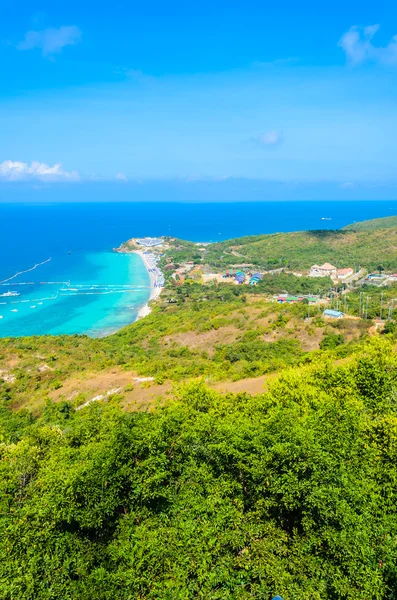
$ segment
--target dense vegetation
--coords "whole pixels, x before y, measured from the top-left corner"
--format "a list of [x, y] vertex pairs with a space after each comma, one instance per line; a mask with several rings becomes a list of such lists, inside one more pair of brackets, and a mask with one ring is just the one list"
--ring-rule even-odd
[[327, 277], [322, 278], [312, 278], [304, 276], [300, 277], [294, 275], [290, 273], [278, 273], [276, 274], [267, 274], [255, 287], [251, 288], [251, 293], [277, 294], [282, 293], [286, 293], [294, 295], [298, 295], [319, 294], [319, 295], [328, 294], [330, 290], [334, 285], [331, 279]]
[[372, 231], [376, 229], [393, 229], [397, 228], [397, 216], [391, 216], [389, 217], [379, 218], [351, 224], [343, 228], [343, 230], [366, 231]]
[[105, 404], [96, 403], [76, 412], [69, 403], [49, 404], [37, 419], [27, 412], [12, 413], [3, 407], [1, 421], [0, 597], [6, 600], [61, 599], [91, 600], [164, 599], [270, 599], [277, 591], [287, 600], [338, 599], [364, 600], [393, 598], [397, 584], [396, 504], [397, 500], [397, 406], [396, 402], [397, 366], [392, 339], [374, 340], [348, 361], [320, 360], [285, 372], [263, 396], [219, 395], [196, 383], [181, 389], [177, 398], [161, 409], [146, 413], [123, 413], [114, 399]]
[[299, 270], [308, 270], [314, 264], [321, 264], [325, 262], [330, 262], [338, 268], [349, 267], [356, 269], [360, 266], [370, 270], [376, 269], [381, 262], [385, 269], [397, 268], [397, 229], [379, 229], [372, 231], [331, 230], [284, 233], [246, 237], [210, 245], [207, 250], [205, 257], [205, 261], [212, 265], [222, 268], [232, 262], [241, 263], [251, 263], [258, 268], [275, 269], [281, 267]]
[[341, 230], [323, 230], [283, 233], [249, 236], [210, 244], [203, 248], [189, 242], [175, 240], [171, 249], [166, 252], [164, 264], [169, 260], [177, 263], [190, 260], [197, 264], [204, 263], [214, 269], [224, 269], [236, 265], [251, 265], [255, 268], [270, 270], [285, 268], [293, 270], [308, 271], [313, 264], [330, 262], [338, 268], [351, 267], [357, 270], [360, 266], [368, 270], [376, 270], [380, 263], [385, 269], [397, 269], [397, 216], [360, 223], [356, 223]]

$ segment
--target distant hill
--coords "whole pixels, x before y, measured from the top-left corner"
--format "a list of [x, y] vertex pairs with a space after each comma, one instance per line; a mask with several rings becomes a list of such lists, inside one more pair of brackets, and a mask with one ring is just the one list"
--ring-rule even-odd
[[371, 223], [395, 220], [395, 230], [391, 229], [392, 225], [385, 225], [379, 228], [371, 227], [362, 227], [363, 223], [354, 225], [342, 230], [329, 230], [307, 231], [252, 236], [229, 240], [213, 244], [207, 247], [204, 259], [206, 263], [216, 268], [225, 268], [234, 263], [251, 263], [256, 267], [270, 270], [280, 267], [304, 271], [309, 269], [313, 264], [332, 263], [338, 268], [349, 267], [356, 268], [360, 265], [368, 269], [376, 269], [380, 263], [385, 269], [397, 269], [397, 216], [365, 223]]
[[397, 216], [392, 216], [388, 217], [375, 219], [354, 223], [344, 227], [343, 230], [352, 231], [372, 231], [376, 229], [390, 229], [397, 228]]

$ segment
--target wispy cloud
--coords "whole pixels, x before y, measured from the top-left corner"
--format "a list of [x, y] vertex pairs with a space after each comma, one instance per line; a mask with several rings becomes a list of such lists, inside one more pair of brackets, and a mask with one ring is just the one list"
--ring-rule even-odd
[[375, 46], [372, 41], [380, 26], [377, 24], [363, 27], [359, 26], [352, 26], [349, 31], [344, 34], [340, 40], [338, 45], [344, 50], [347, 60], [353, 67], [368, 61], [391, 65], [397, 65], [397, 35], [394, 36], [386, 46]]
[[116, 174], [116, 180], [123, 181], [128, 181], [128, 179], [126, 175], [122, 172], [120, 172]]
[[355, 186], [353, 182], [348, 181], [341, 184], [341, 188], [344, 189], [353, 189]]
[[282, 132], [275, 130], [271, 130], [261, 134], [254, 139], [254, 141], [262, 146], [273, 147], [280, 145], [283, 140]]
[[36, 161], [32, 161], [30, 164], [18, 161], [6, 160], [0, 163], [0, 180], [7, 181], [40, 180], [38, 181], [78, 181], [80, 177], [77, 171], [68, 172], [63, 170], [62, 165], [58, 163], [52, 166]]
[[72, 45], [75, 45], [81, 41], [81, 30], [76, 26], [62, 26], [58, 28], [50, 28], [42, 30], [32, 30], [27, 32], [23, 41], [20, 42], [17, 46], [17, 50], [30, 50], [36, 48], [41, 49], [43, 56], [51, 56], [61, 52], [64, 47]]
[[143, 72], [142, 70], [125, 67], [120, 67], [120, 66], [115, 69], [115, 73], [122, 76], [126, 79], [134, 81], [141, 83], [145, 83], [154, 81], [154, 77]]

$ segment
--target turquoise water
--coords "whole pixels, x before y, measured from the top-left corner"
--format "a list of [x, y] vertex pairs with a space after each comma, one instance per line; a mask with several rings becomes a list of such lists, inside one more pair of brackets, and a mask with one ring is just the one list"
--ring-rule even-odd
[[[81, 252], [52, 257], [50, 262], [43, 265], [32, 271], [11, 280], [12, 285], [0, 285], [0, 294], [12, 289], [19, 292], [21, 296], [10, 298], [0, 297], [0, 337], [49, 334], [53, 335], [83, 333], [96, 337], [109, 334], [134, 321], [140, 308], [147, 302], [150, 296], [150, 280], [142, 259], [136, 254], [120, 254], [109, 251], [102, 252]], [[60, 283], [53, 284], [41, 283], [47, 281], [70, 282], [70, 286]], [[78, 292], [60, 290], [73, 289], [76, 284]], [[17, 285], [22, 282], [35, 282], [32, 284]], [[111, 285], [132, 287], [112, 288]]]
[[[28, 192], [27, 203], [5, 204], [6, 191], [0, 204], [0, 281], [51, 257], [51, 261], [30, 272], [13, 279], [11, 283], [34, 282], [31, 286], [0, 286], [0, 294], [12, 289], [20, 291], [22, 295], [16, 299], [0, 298], [0, 337], [45, 334], [66, 334], [83, 333], [95, 336], [106, 335], [135, 320], [140, 307], [149, 299], [149, 277], [139, 256], [115, 254], [112, 249], [131, 237], [171, 235], [194, 241], [216, 241], [245, 235], [309, 229], [335, 229], [356, 221], [397, 214], [397, 201], [333, 202], [245, 202], [201, 204], [197, 203], [148, 202], [114, 203], [69, 203], [33, 204], [32, 191]], [[130, 292], [96, 293], [88, 288], [98, 284], [143, 286]], [[65, 284], [42, 285], [44, 281], [70, 282], [71, 286], [84, 284], [89, 294], [58, 292]]]

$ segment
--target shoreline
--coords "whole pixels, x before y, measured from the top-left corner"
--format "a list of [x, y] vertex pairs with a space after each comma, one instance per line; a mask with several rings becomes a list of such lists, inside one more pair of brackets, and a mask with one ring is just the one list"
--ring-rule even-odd
[[139, 255], [144, 264], [150, 279], [150, 296], [146, 304], [143, 305], [139, 310], [137, 314], [136, 321], [140, 320], [151, 313], [152, 309], [149, 305], [149, 302], [158, 298], [160, 295], [163, 289], [162, 287], [155, 287], [155, 283], [156, 279], [154, 273], [150, 269], [152, 268], [143, 250], [135, 250], [130, 253], [133, 253]]

